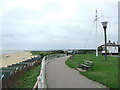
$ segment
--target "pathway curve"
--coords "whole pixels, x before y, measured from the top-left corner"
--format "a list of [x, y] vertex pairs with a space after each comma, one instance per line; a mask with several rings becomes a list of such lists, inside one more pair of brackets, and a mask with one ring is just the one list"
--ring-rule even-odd
[[47, 64], [46, 69], [46, 76], [48, 88], [106, 88], [106, 87], [96, 82], [91, 80], [80, 74], [77, 70], [69, 68], [65, 63], [66, 59], [67, 61], [68, 56], [64, 56], [66, 57], [63, 57], [52, 60]]

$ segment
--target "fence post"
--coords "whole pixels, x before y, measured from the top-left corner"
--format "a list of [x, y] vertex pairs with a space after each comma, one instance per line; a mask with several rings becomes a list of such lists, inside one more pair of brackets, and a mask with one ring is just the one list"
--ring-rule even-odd
[[41, 81], [41, 77], [39, 75], [37, 78], [38, 81], [39, 79], [38, 84], [38, 90], [42, 89], [41, 88], [41, 84], [42, 86]]

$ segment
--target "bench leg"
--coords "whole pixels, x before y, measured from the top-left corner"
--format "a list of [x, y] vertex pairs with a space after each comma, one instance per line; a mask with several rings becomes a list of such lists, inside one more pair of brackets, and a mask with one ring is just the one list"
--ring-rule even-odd
[[87, 67], [82, 67], [83, 70], [88, 70]]
[[88, 70], [92, 70], [93, 72], [93, 68], [91, 67], [92, 68], [88, 68]]
[[93, 72], [93, 68], [91, 66], [91, 68]]

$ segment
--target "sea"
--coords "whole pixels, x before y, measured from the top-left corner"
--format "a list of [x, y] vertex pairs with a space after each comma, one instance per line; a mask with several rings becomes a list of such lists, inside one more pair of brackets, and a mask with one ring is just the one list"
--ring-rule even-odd
[[0, 50], [0, 55], [4, 54], [13, 53], [20, 51], [24, 51], [22, 50]]

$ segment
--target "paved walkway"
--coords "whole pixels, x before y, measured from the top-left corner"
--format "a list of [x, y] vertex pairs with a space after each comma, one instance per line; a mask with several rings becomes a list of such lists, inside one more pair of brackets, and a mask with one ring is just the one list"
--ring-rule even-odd
[[66, 59], [67, 61], [68, 56], [66, 56], [64, 57], [58, 58], [54, 60], [52, 60], [47, 64], [46, 69], [46, 76], [48, 87], [49, 88], [106, 88], [106, 87], [102, 85], [87, 78], [80, 74], [79, 73], [77, 70], [69, 68], [65, 63]]

